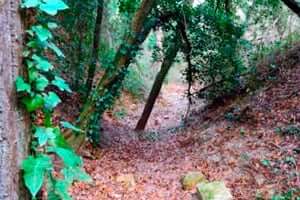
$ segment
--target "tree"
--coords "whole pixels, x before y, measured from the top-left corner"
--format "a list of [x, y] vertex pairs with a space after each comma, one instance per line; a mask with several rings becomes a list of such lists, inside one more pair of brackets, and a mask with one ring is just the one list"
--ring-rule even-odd
[[15, 93], [14, 85], [16, 76], [21, 72], [20, 65], [21, 67], [21, 57], [22, 33], [20, 16], [18, 12], [19, 6], [19, 1], [11, 0], [4, 1], [0, 1], [0, 200], [13, 200], [26, 199], [26, 195], [23, 192], [19, 170], [21, 162], [26, 155], [28, 150], [27, 146], [28, 144], [28, 123], [21, 111], [17, 111], [16, 101], [17, 97]]
[[137, 124], [135, 129], [136, 131], [140, 131], [144, 130], [149, 118], [157, 98], [160, 92], [163, 83], [173, 63], [180, 48], [180, 44], [178, 43], [179, 39], [180, 38], [176, 35], [170, 43], [166, 51], [164, 59], [161, 65], [161, 69], [157, 75], [150, 93], [143, 111], [142, 115]]
[[92, 88], [93, 82], [94, 77], [95, 73], [100, 50], [99, 47], [101, 30], [103, 14], [103, 9], [104, 3], [103, 5], [103, 0], [98, 0], [98, 1], [95, 26], [94, 35], [93, 47], [92, 54], [91, 62], [88, 71], [88, 75], [86, 85], [87, 94], [89, 94]]
[[[155, 4], [156, 0], [143, 0], [135, 13], [133, 18], [131, 22], [131, 29], [126, 36], [124, 42], [120, 46], [117, 51], [113, 61], [114, 70], [106, 71], [100, 80], [96, 83], [96, 87], [91, 93], [83, 107], [83, 109], [79, 117], [78, 124], [82, 130], [84, 130], [87, 132], [93, 132], [99, 135], [99, 130], [88, 130], [90, 129], [99, 128], [99, 122], [102, 116], [102, 113], [108, 108], [113, 105], [113, 103], [119, 92], [122, 87], [122, 83], [125, 77], [126, 72], [132, 60], [135, 56], [137, 52], [139, 47], [144, 41], [147, 37], [150, 32], [155, 25], [155, 20], [148, 19], [151, 11]], [[76, 148], [80, 146], [84, 140], [85, 135], [76, 136], [72, 135], [69, 139], [70, 143]], [[99, 136], [96, 136], [92, 138], [95, 143], [99, 143]]]

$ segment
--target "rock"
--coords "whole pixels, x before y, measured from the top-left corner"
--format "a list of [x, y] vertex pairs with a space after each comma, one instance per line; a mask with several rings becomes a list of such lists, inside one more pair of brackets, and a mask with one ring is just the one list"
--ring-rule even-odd
[[135, 178], [133, 174], [125, 174], [118, 176], [116, 179], [116, 181], [122, 184], [126, 189], [130, 190], [135, 189], [133, 188], [137, 185], [136, 184]]
[[205, 183], [199, 183], [197, 186], [197, 190], [198, 196], [200, 200], [232, 200], [233, 198], [230, 189], [226, 187], [225, 183], [224, 182], [220, 182], [216, 181], [215, 182]]
[[195, 188], [197, 184], [203, 182], [207, 182], [206, 177], [200, 172], [188, 172], [182, 179], [182, 186], [184, 190], [191, 190]]

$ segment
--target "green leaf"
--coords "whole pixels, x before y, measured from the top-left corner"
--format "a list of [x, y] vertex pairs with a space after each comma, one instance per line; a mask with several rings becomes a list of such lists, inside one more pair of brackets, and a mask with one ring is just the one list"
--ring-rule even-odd
[[71, 149], [69, 149], [58, 147], [49, 147], [48, 150], [48, 152], [56, 153], [63, 161], [65, 165], [66, 166], [70, 167], [74, 167], [81, 166], [82, 165], [82, 161], [80, 157]]
[[23, 78], [19, 76], [18, 78], [17, 76], [16, 83], [16, 88], [17, 92], [25, 92], [30, 93], [31, 91], [31, 86], [27, 83], [25, 82]]
[[51, 83], [56, 86], [62, 91], [66, 91], [70, 93], [72, 92], [72, 91], [69, 86], [65, 81], [65, 80], [57, 76], [55, 76], [55, 78]]
[[53, 43], [48, 43], [47, 46], [56, 53], [57, 56], [61, 57], [65, 57], [62, 51]]
[[32, 112], [35, 111], [40, 108], [44, 105], [44, 100], [42, 96], [40, 95], [36, 95], [33, 97], [25, 97], [21, 100], [24, 105], [25, 105], [28, 112]]
[[60, 129], [58, 128], [54, 128], [54, 131], [53, 131], [55, 135], [55, 138], [49, 140], [49, 142], [48, 142], [51, 146], [64, 148], [68, 149], [72, 148], [70, 146], [65, 139], [61, 133]]
[[39, 146], [41, 146], [45, 145], [48, 141], [50, 139], [55, 139], [56, 136], [54, 132], [54, 128], [37, 127], [35, 133], [36, 134], [34, 134], [38, 141]]
[[28, 71], [29, 80], [32, 82], [33, 81], [37, 80], [39, 76], [39, 74], [37, 70], [33, 68], [30, 68]]
[[32, 61], [26, 60], [26, 64], [29, 69], [33, 68], [34, 67], [34, 63]]
[[29, 57], [29, 56], [31, 52], [32, 51], [26, 50], [24, 50], [22, 54], [23, 57]]
[[80, 168], [78, 167], [67, 167], [62, 169], [62, 173], [64, 176], [65, 180], [69, 182], [70, 183], [74, 182], [72, 181], [77, 181], [92, 182], [92, 180], [90, 176]]
[[267, 167], [271, 166], [271, 162], [269, 160], [265, 159], [263, 159], [262, 161], [261, 159], [261, 163], [265, 166]]
[[21, 8], [29, 8], [36, 7], [40, 4], [40, 0], [25, 0], [23, 1], [21, 6], [23, 7]]
[[26, 46], [31, 48], [34, 49], [38, 48], [39, 47], [39, 43], [35, 40], [31, 41], [26, 44]]
[[48, 80], [45, 76], [41, 75], [36, 79], [35, 85], [37, 90], [40, 91], [44, 91], [47, 86], [49, 85], [49, 81]]
[[61, 100], [56, 93], [52, 92], [49, 92], [48, 94], [44, 96], [45, 105], [45, 109], [46, 107], [49, 110], [53, 110], [60, 102], [61, 104]]
[[36, 157], [30, 156], [25, 160], [24, 160], [22, 164], [22, 168], [24, 171], [24, 179], [26, 187], [27, 187], [34, 198], [41, 188], [42, 187], [45, 175], [45, 172], [52, 169], [52, 163], [51, 158], [45, 155], [40, 155]]
[[39, 6], [40, 10], [41, 10], [47, 13], [48, 14], [53, 16], [57, 14], [58, 11], [64, 10], [70, 8], [61, 0], [43, 0], [43, 3]]
[[49, 29], [54, 29], [58, 28], [58, 27], [57, 23], [53, 22], [49, 22], [47, 25]]
[[34, 26], [33, 25], [32, 30], [36, 35], [41, 42], [43, 42], [47, 41], [47, 40], [52, 38], [52, 35], [50, 31], [46, 28], [40, 25], [36, 26]]
[[32, 57], [32, 58], [35, 62], [36, 66], [37, 69], [47, 72], [52, 69], [53, 69], [53, 65], [46, 59], [36, 55], [35, 53]]
[[59, 123], [63, 126], [62, 127], [73, 130], [73, 131], [78, 132], [84, 132], [84, 131], [76, 127], [72, 124], [66, 121], [63, 121]]

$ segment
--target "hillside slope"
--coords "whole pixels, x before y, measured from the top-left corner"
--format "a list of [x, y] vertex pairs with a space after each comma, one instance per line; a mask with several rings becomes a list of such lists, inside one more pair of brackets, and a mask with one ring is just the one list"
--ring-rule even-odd
[[[274, 194], [286, 191], [290, 188], [300, 188], [300, 106], [300, 45], [283, 55], [277, 55], [276, 60], [280, 66], [277, 71], [277, 77], [275, 81], [269, 81], [260, 89], [251, 95], [226, 102], [223, 106], [206, 108], [193, 113], [190, 119], [191, 123], [176, 131], [162, 131], [154, 139], [133, 137], [129, 137], [100, 151], [99, 156], [85, 156], [86, 151], [91, 147], [87, 147], [81, 151], [85, 157], [85, 164], [87, 172], [93, 177], [94, 183], [90, 185], [79, 183], [74, 185], [71, 192], [76, 200], [100, 199], [143, 200], [187, 200], [195, 198], [194, 191], [183, 191], [180, 182], [181, 177], [189, 171], [200, 171], [210, 180], [223, 180], [231, 190], [235, 200], [246, 200], [255, 199], [259, 196], [263, 199], [270, 199]], [[117, 123], [112, 127], [121, 135], [134, 135], [130, 129], [125, 129], [121, 123]], [[132, 177], [130, 185], [120, 184], [120, 177]]]

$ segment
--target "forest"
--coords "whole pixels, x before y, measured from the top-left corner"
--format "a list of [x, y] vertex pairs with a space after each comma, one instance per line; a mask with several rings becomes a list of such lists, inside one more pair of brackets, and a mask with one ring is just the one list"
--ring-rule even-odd
[[0, 200], [206, 200], [300, 200], [300, 0], [63, 0], [0, 0]]

